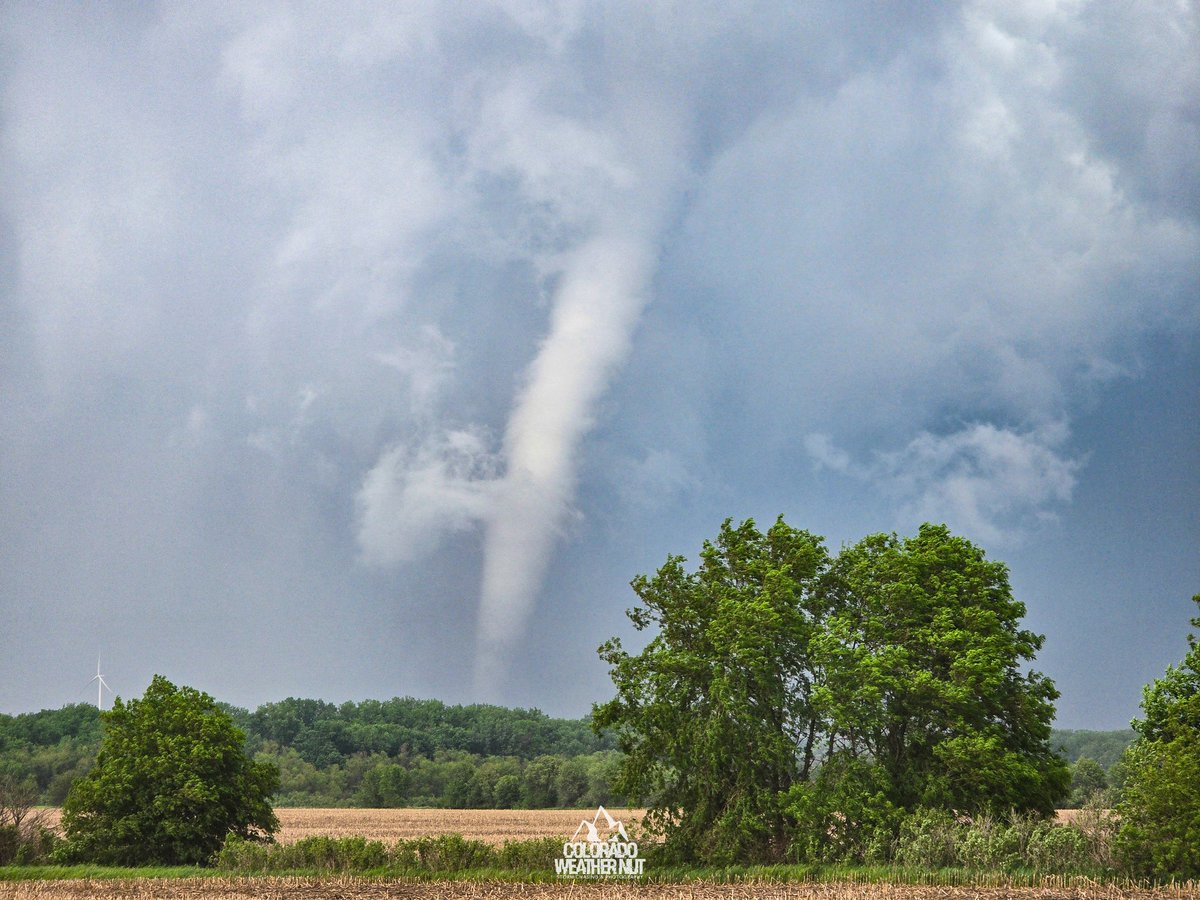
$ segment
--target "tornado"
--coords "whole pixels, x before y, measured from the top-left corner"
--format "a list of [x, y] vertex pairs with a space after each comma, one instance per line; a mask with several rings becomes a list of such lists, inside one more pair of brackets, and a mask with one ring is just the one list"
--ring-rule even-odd
[[647, 301], [649, 277], [653, 264], [650, 242], [640, 236], [602, 233], [585, 241], [567, 258], [553, 303], [549, 331], [528, 371], [506, 427], [503, 446], [506, 470], [495, 490], [493, 507], [485, 524], [484, 553], [475, 676], [477, 692], [496, 698], [506, 677], [509, 650], [526, 627], [555, 546], [572, 511], [581, 441], [595, 423], [594, 410], [612, 375], [628, 353], [634, 328]]

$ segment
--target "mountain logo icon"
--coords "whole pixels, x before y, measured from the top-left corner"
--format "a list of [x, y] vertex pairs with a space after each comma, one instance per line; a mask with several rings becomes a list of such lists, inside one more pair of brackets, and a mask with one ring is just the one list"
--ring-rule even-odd
[[629, 842], [629, 838], [621, 821], [613, 818], [601, 804], [591, 820], [583, 819], [569, 842], [601, 843], [618, 841]]

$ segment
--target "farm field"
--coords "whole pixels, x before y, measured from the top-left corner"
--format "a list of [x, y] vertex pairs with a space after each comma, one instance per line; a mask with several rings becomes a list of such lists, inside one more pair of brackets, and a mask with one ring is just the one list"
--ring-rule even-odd
[[[282, 827], [276, 838], [280, 843], [291, 843], [311, 835], [340, 836], [360, 836], [385, 842], [449, 833], [461, 833], [464, 837], [499, 846], [507, 840], [570, 836], [583, 818], [590, 818], [596, 811], [592, 809], [564, 810], [468, 810], [413, 808], [378, 809], [344, 808], [276, 808]], [[613, 808], [608, 811], [627, 825], [638, 821], [646, 810]], [[59, 809], [47, 809], [41, 812], [47, 824], [56, 827], [60, 817]], [[1059, 821], [1066, 822], [1078, 814], [1078, 810], [1058, 810]]]
[[[550, 837], [570, 838], [584, 818], [591, 820], [596, 810], [482, 810], [403, 808], [392, 809], [318, 808], [281, 808], [276, 810], [282, 827], [276, 839], [283, 843], [290, 843], [311, 835], [340, 836], [360, 836], [385, 842], [451, 833], [501, 846], [505, 841]], [[638, 820], [645, 810], [614, 809], [608, 811], [615, 817], [628, 824]]]
[[[0, 900], [157, 900], [161, 898], [346, 898], [412, 898], [416, 900], [500, 900], [530, 897], [551, 900], [732, 900], [737, 897], [764, 900], [930, 900], [1102, 900], [1183, 900], [1200, 897], [1197, 885], [1145, 888], [1049, 879], [1038, 887], [914, 885], [842, 882], [721, 884], [697, 881], [674, 884], [634, 884], [611, 879], [591, 882], [426, 881], [333, 875], [322, 877], [226, 876], [205, 877], [106, 879], [81, 879], [54, 881], [0, 882]], [[290, 843], [312, 835], [357, 836], [387, 842], [452, 832], [496, 845], [512, 839], [571, 836], [583, 818], [591, 819], [595, 810], [490, 810], [303, 808], [279, 808], [281, 842]], [[611, 814], [628, 825], [640, 819], [643, 809], [612, 809]], [[44, 810], [42, 815], [56, 824], [59, 810]]]
[[[358, 836], [389, 843], [399, 840], [453, 833], [498, 846], [509, 840], [520, 840], [547, 837], [570, 837], [584, 818], [591, 819], [596, 809], [561, 810], [484, 810], [405, 808], [380, 809], [342, 808], [276, 808], [281, 827], [275, 838], [281, 843], [290, 843], [315, 835], [335, 837]], [[627, 825], [639, 820], [645, 810], [612, 808], [609, 812]], [[42, 814], [47, 825], [57, 827], [62, 812], [58, 809], [45, 809]]]
[[660, 885], [611, 882], [568, 883], [454, 882], [419, 882], [347, 877], [304, 878], [286, 877], [215, 878], [100, 880], [0, 883], [0, 900], [152, 900], [204, 898], [272, 898], [343, 898], [347, 900], [378, 898], [412, 898], [416, 900], [506, 900], [520, 898], [551, 900], [726, 900], [749, 898], [756, 900], [1011, 900], [1176, 900], [1197, 897], [1196, 892], [1174, 887], [1151, 889], [1125, 889], [1104, 885], [1065, 887], [1008, 888], [1004, 887], [953, 887], [839, 883], [789, 884], [715, 884], [699, 882]]

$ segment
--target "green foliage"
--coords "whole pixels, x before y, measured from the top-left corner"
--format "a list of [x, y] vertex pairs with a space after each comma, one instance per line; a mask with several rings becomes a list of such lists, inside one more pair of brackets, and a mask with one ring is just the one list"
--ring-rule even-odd
[[0, 865], [29, 864], [45, 861], [54, 848], [57, 839], [54, 833], [44, 825], [43, 812], [34, 807], [37, 796], [37, 787], [31, 778], [21, 779], [12, 775], [0, 775]]
[[873, 863], [888, 860], [891, 855], [891, 844], [901, 813], [888, 799], [889, 787], [884, 770], [863, 760], [840, 756], [820, 767], [812, 781], [794, 783], [785, 795], [785, 808], [793, 821], [790, 857], [799, 862], [817, 863], [826, 862]]
[[895, 859], [900, 865], [928, 869], [937, 869], [961, 866], [959, 849], [962, 827], [957, 818], [948, 810], [919, 808], [904, 818], [899, 831]]
[[51, 805], [60, 805], [74, 780], [86, 772], [93, 763], [102, 732], [99, 710], [90, 705], [76, 704], [57, 709], [11, 716], [0, 714], [0, 777], [13, 777], [22, 782], [31, 781], [35, 784], [39, 803]]
[[486, 870], [527, 873], [552, 872], [555, 858], [561, 854], [562, 841], [554, 838], [509, 841], [499, 848], [455, 834], [401, 840], [390, 846], [360, 837], [335, 838], [312, 836], [288, 845], [253, 843], [231, 834], [214, 858], [215, 867], [227, 871], [245, 873], [304, 871], [354, 873], [374, 871], [400, 875], [439, 875]]
[[1070, 806], [1074, 808], [1082, 807], [1101, 795], [1108, 787], [1107, 774], [1097, 761], [1087, 757], [1082, 757], [1072, 766]]
[[68, 842], [62, 854], [69, 859], [123, 865], [204, 863], [221, 845], [228, 832], [249, 839], [267, 837], [279, 826], [268, 800], [279, 783], [275, 768], [249, 759], [243, 750], [244, 736], [208, 695], [187, 687], [179, 688], [157, 675], [142, 698], [125, 703], [118, 698], [105, 716], [105, 737], [94, 768], [74, 785], [64, 806], [62, 823]]
[[1083, 757], [1094, 759], [1106, 771], [1118, 762], [1124, 752], [1137, 736], [1136, 732], [1131, 729], [1108, 731], [1053, 729], [1051, 736], [1051, 744], [1065, 759], [1068, 763], [1073, 764]]
[[[780, 798], [812, 764], [815, 715], [811, 702], [813, 668], [808, 657], [809, 636], [824, 612], [819, 579], [829, 560], [819, 537], [789, 527], [781, 519], [764, 535], [749, 520], [736, 527], [726, 520], [715, 542], [705, 542], [698, 572], [685, 573], [682, 557], [670, 557], [653, 578], [639, 576], [631, 583], [642, 604], [627, 613], [639, 631], [654, 625], [659, 629], [639, 656], [629, 655], [616, 638], [600, 647], [600, 656], [611, 665], [618, 697], [593, 711], [596, 726], [615, 728], [626, 757], [617, 784], [625, 793], [656, 797], [645, 823], [650, 833], [664, 836], [667, 855], [686, 861], [701, 859], [712, 862], [780, 859], [787, 848], [789, 823]], [[805, 741], [798, 757], [797, 736]]]
[[[1159, 878], [1200, 878], [1200, 645], [1193, 634], [1188, 635], [1189, 652], [1178, 666], [1169, 666], [1165, 674], [1144, 689], [1142, 707], [1145, 718], [1132, 724], [1140, 736], [1123, 758], [1123, 785], [1118, 809], [1121, 823], [1116, 846], [1125, 866], [1134, 873]], [[1200, 616], [1191, 620], [1192, 626], [1200, 628]], [[1200, 594], [1191, 599], [1200, 606]]]
[[[341, 704], [291, 698], [250, 711], [218, 702], [216, 706], [246, 734], [246, 749], [256, 760], [279, 767], [281, 778], [277, 806], [455, 806], [485, 808], [538, 807], [626, 802], [611, 786], [617, 767], [614, 735], [595, 735], [588, 720], [554, 720], [535, 710], [511, 710], [487, 705], [457, 706], [409, 698]], [[82, 704], [16, 716], [0, 715], [0, 774], [34, 781], [41, 804], [62, 805], [73, 783], [93, 766], [103, 728], [100, 713], [92, 706]], [[530, 770], [530, 784], [525, 779], [526, 768], [538, 758], [543, 761]], [[554, 769], [548, 783], [542, 778], [547, 767]]]
[[1107, 846], [1097, 843], [1088, 831], [1073, 824], [1059, 825], [1032, 815], [1012, 814], [1005, 821], [985, 814], [972, 819], [956, 816], [947, 810], [919, 808], [902, 820], [893, 860], [899, 865], [923, 869], [965, 869], [975, 872], [1014, 872], [1029, 871], [1050, 874], [1103, 874], [1108, 866]]
[[654, 799], [647, 820], [650, 833], [664, 836], [668, 858], [716, 863], [778, 860], [787, 848], [799, 859], [864, 858], [882, 852], [895, 812], [925, 806], [975, 814], [1013, 810], [1049, 813], [1067, 792], [1071, 773], [1049, 744], [1057, 692], [1048, 677], [1026, 670], [1044, 639], [1019, 627], [1026, 608], [1013, 598], [1006, 567], [942, 526], [923, 525], [914, 539], [874, 534], [830, 559], [820, 539], [779, 521], [764, 535], [749, 521], [736, 527], [726, 520], [715, 542], [705, 542], [698, 571], [687, 573], [682, 557], [670, 557], [652, 578], [640, 576], [631, 583], [642, 604], [627, 613], [636, 628], [657, 630], [639, 655], [626, 654], [617, 638], [599, 648], [617, 688], [617, 698], [593, 710], [595, 724], [615, 730], [626, 756], [616, 785], [630, 794]]
[[885, 768], [891, 786], [889, 798], [897, 807], [936, 806], [967, 812], [1031, 810], [1049, 814], [1067, 790], [1070, 776], [1065, 763], [1050, 750], [1050, 726], [1058, 693], [1048, 677], [1024, 670], [1044, 639], [1018, 626], [1026, 608], [1013, 598], [1005, 565], [987, 560], [981, 550], [941, 526], [926, 525], [912, 538], [876, 534], [840, 552], [830, 572], [831, 612], [824, 630], [814, 640], [826, 677], [814, 698], [831, 723], [830, 744], [834, 751], [868, 756]]
[[613, 738], [593, 733], [589, 721], [553, 719], [538, 710], [510, 709], [489, 705], [449, 706], [439, 701], [404, 698], [337, 705], [319, 700], [292, 698], [264, 705], [245, 715], [245, 728], [253, 751], [269, 742], [281, 747], [292, 747], [309, 763], [320, 770], [342, 764], [354, 754], [382, 754], [392, 757], [418, 756], [431, 757], [442, 751], [456, 751], [479, 757], [498, 756], [529, 760], [542, 755], [575, 756], [613, 748]]

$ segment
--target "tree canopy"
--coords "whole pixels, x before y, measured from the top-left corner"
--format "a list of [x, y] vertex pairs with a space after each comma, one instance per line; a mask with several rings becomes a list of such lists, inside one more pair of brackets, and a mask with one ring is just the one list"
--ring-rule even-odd
[[1049, 677], [1023, 669], [1041, 647], [1044, 638], [1020, 627], [1026, 606], [1013, 598], [1005, 564], [987, 560], [982, 550], [943, 527], [925, 524], [913, 538], [874, 534], [839, 553], [827, 581], [831, 612], [815, 640], [823, 670], [818, 699], [828, 721], [828, 753], [870, 758], [885, 772], [888, 798], [898, 807], [939, 806], [966, 812], [1027, 810], [1050, 814], [1069, 784], [1069, 771], [1050, 747], [1050, 732], [1058, 693]]
[[279, 826], [268, 799], [278, 786], [278, 773], [272, 765], [251, 761], [244, 751], [244, 735], [208, 695], [189, 687], [179, 687], [156, 675], [142, 698], [123, 703], [118, 697], [111, 711], [103, 714], [105, 733], [95, 766], [73, 786], [65, 802], [62, 823], [67, 839], [70, 858], [119, 865], [204, 863], [231, 833], [247, 839], [268, 838]]
[[781, 795], [811, 767], [818, 719], [812, 705], [814, 667], [809, 655], [812, 631], [825, 615], [819, 579], [829, 563], [820, 538], [779, 521], [764, 535], [750, 520], [736, 527], [725, 521], [715, 542], [705, 542], [698, 572], [686, 573], [682, 556], [672, 556], [653, 578], [638, 576], [631, 584], [643, 605], [628, 612], [639, 631], [654, 626], [659, 630], [640, 655], [629, 655], [615, 637], [600, 648], [601, 657], [611, 664], [618, 697], [594, 710], [596, 726], [616, 728], [625, 757], [617, 788], [627, 793], [658, 798], [647, 817], [648, 827], [667, 836], [669, 847], [682, 856], [721, 859], [780, 856], [788, 840]]
[[[1117, 843], [1128, 867], [1137, 873], [1162, 878], [1200, 878], [1200, 644], [1195, 635], [1188, 634], [1189, 651], [1179, 665], [1169, 666], [1165, 674], [1143, 689], [1143, 719], [1131, 723], [1139, 736], [1124, 758], [1125, 781], [1119, 809], [1121, 825]], [[1200, 628], [1200, 616], [1190, 620], [1193, 627]], [[1200, 607], [1200, 595], [1193, 596], [1193, 601]]]
[[697, 572], [687, 572], [682, 557], [672, 555], [653, 577], [638, 576], [631, 584], [642, 604], [627, 612], [636, 629], [656, 631], [640, 654], [629, 654], [615, 637], [599, 648], [610, 667], [618, 695], [594, 710], [595, 724], [615, 729], [626, 756], [617, 784], [622, 791], [654, 798], [647, 825], [665, 838], [668, 853], [684, 859], [778, 859], [787, 853], [811, 856], [832, 839], [853, 843], [889, 827], [888, 812], [930, 805], [964, 812], [1021, 810], [1048, 814], [1069, 787], [1070, 771], [1049, 745], [1056, 692], [1048, 677], [1026, 670], [1043, 638], [1019, 627], [1026, 608], [1013, 598], [1005, 566], [942, 526], [924, 525], [913, 539], [874, 534], [831, 558], [819, 537], [793, 528], [780, 519], [764, 534], [749, 520], [736, 527], [727, 519], [714, 542], [705, 542]]

